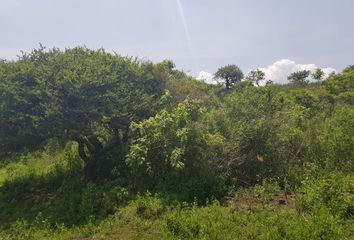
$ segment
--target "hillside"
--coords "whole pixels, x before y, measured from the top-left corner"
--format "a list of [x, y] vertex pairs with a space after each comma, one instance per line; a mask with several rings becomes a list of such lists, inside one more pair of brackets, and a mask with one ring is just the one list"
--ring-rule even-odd
[[63, 50], [41, 48], [24, 54], [15, 61], [0, 61], [0, 239], [354, 239], [354, 67], [350, 66], [341, 72], [311, 83], [293, 74], [291, 83], [284, 85], [273, 84], [270, 80], [266, 86], [257, 86], [256, 76], [249, 75], [244, 78], [237, 68], [236, 78], [219, 85], [210, 85], [196, 80], [175, 68], [174, 63], [166, 60], [158, 64], [82, 47]]

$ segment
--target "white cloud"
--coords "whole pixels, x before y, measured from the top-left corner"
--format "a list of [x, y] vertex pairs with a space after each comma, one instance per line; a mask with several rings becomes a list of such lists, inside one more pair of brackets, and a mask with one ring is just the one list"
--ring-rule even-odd
[[210, 73], [205, 71], [201, 71], [197, 77], [196, 78], [197, 80], [207, 82], [205, 83], [212, 84], [216, 84], [218, 83], [214, 77], [214, 75]]
[[[322, 68], [314, 64], [298, 64], [291, 60], [287, 59], [282, 59], [277, 61], [271, 65], [264, 67], [257, 68], [265, 72], [265, 81], [260, 84], [264, 85], [266, 80], [271, 80], [276, 83], [281, 84], [288, 83], [287, 77], [292, 73], [297, 71], [306, 70], [310, 70], [312, 74], [317, 68], [321, 68], [325, 74], [324, 78], [328, 77], [332, 72], [337, 72], [335, 69], [330, 67]], [[215, 79], [213, 74], [202, 70], [196, 78], [198, 80], [203, 81], [209, 84], [217, 84], [220, 82]], [[313, 79], [309, 78], [310, 81], [314, 81]]]
[[[259, 69], [265, 72], [266, 77], [267, 81], [269, 79], [275, 82], [276, 83], [285, 84], [283, 83], [288, 83], [287, 77], [292, 73], [297, 71], [306, 70], [310, 70], [312, 74], [315, 70], [319, 67], [314, 64], [297, 64], [293, 61], [288, 59], [282, 59], [278, 61], [277, 61], [271, 65], [270, 65], [266, 67], [260, 67]], [[327, 68], [321, 68], [324, 72], [326, 77], [333, 72], [337, 72], [335, 69], [330, 67], [325, 67]]]

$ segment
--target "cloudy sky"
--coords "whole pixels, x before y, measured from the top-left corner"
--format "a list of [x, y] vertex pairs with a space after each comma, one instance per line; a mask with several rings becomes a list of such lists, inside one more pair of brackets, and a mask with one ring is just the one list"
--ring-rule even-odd
[[323, 68], [327, 71], [334, 69], [340, 71], [346, 66], [354, 63], [354, 0], [299, 0], [295, 1], [273, 0], [102, 0], [0, 0], [0, 58], [15, 59], [21, 50], [30, 51], [41, 43], [49, 48], [54, 46], [62, 48], [85, 45], [91, 48], [103, 47], [109, 51], [114, 51], [123, 55], [131, 55], [155, 61], [171, 58], [179, 68], [197, 77], [202, 70], [206, 74], [215, 72], [219, 67], [228, 64], [236, 64], [246, 72], [255, 68], [263, 68], [267, 75], [282, 81], [287, 72], [299, 69]]

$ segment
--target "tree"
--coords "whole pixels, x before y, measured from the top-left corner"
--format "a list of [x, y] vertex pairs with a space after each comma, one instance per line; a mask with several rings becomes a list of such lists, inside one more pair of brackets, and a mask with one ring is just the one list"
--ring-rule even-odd
[[247, 80], [251, 81], [251, 82], [256, 84], [258, 86], [261, 81], [265, 80], [265, 73], [259, 69], [255, 69], [257, 70], [252, 70], [248, 75], [246, 78]]
[[215, 74], [215, 77], [218, 78], [223, 79], [225, 82], [226, 89], [230, 89], [235, 83], [241, 82], [241, 81], [244, 76], [243, 72], [242, 71], [238, 66], [234, 65], [229, 65], [219, 68]]
[[294, 84], [299, 85], [305, 85], [309, 82], [307, 78], [309, 77], [310, 73], [310, 71], [308, 70], [301, 70], [303, 71], [299, 71], [291, 73], [288, 77], [288, 81]]
[[319, 68], [318, 67], [312, 75], [313, 78], [318, 81], [321, 81], [324, 75], [324, 73], [322, 69]]
[[274, 83], [274, 81], [269, 79], [269, 80], [266, 81], [266, 86], [271, 85], [275, 84]]
[[[340, 95], [346, 94], [350, 94], [353, 92], [354, 88], [354, 70], [350, 70], [348, 67], [347, 70], [342, 72], [343, 73], [334, 74], [330, 75], [324, 82], [325, 87], [331, 94]], [[347, 96], [350, 97], [349, 95]], [[353, 101], [352, 99], [351, 102]]]
[[343, 73], [350, 72], [350, 71], [354, 71], [354, 65], [350, 65], [346, 67], [343, 71]]
[[109, 168], [105, 157], [113, 150], [120, 151], [127, 141], [129, 128], [131, 121], [139, 121], [153, 115], [159, 106], [159, 100], [163, 93], [162, 83], [163, 79], [156, 76], [155, 65], [108, 53], [103, 50], [90, 50], [86, 48], [77, 47], [63, 51], [56, 49], [45, 51], [41, 48], [23, 56], [17, 61], [0, 63], [0, 155], [17, 151], [26, 148], [34, 148], [50, 138], [57, 138], [63, 141], [76, 141], [78, 145], [78, 152], [85, 164], [85, 175], [89, 178], [94, 178]]

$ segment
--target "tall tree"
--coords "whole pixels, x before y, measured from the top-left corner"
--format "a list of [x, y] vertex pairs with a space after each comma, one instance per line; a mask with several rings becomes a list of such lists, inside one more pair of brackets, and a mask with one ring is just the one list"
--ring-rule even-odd
[[254, 85], [255, 83], [258, 87], [261, 81], [265, 80], [265, 73], [259, 69], [254, 69], [256, 70], [252, 70], [246, 77], [246, 79], [253, 83]]
[[230, 89], [235, 83], [241, 82], [241, 81], [244, 76], [243, 72], [242, 71], [238, 66], [234, 65], [229, 65], [219, 68], [215, 74], [215, 77], [224, 80], [225, 82], [226, 89]]
[[13, 152], [25, 148], [33, 148], [49, 138], [55, 137], [65, 141], [69, 140], [77, 142], [79, 155], [85, 161], [85, 172], [87, 177], [95, 177], [99, 171], [106, 167], [102, 160], [103, 156], [111, 150], [121, 148], [123, 143], [127, 140], [128, 129], [131, 121], [138, 121], [153, 115], [163, 92], [162, 81], [156, 74], [154, 65], [133, 59], [107, 53], [103, 50], [92, 50], [79, 47], [62, 51], [55, 49], [46, 51], [42, 48], [22, 56], [18, 61], [10, 62], [4, 62], [0, 64], [0, 155]]
[[319, 68], [318, 67], [312, 75], [313, 78], [318, 81], [321, 81], [324, 75], [324, 73], [322, 69]]
[[310, 71], [308, 70], [301, 70], [303, 71], [299, 71], [291, 73], [288, 77], [288, 81], [294, 84], [299, 85], [305, 85], [309, 83], [308, 78], [310, 74]]

